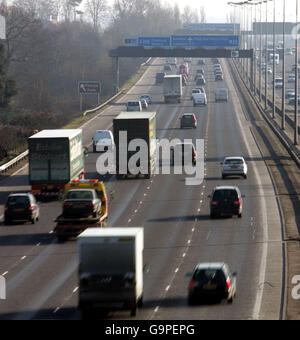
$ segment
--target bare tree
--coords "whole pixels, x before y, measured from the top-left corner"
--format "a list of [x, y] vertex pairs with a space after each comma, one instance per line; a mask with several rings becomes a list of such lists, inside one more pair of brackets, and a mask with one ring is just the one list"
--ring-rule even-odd
[[197, 22], [199, 21], [199, 17], [197, 11], [196, 11], [189, 6], [185, 6], [183, 11], [182, 18], [183, 23], [186, 24], [190, 23]]
[[108, 8], [107, 1], [108, 0], [87, 0], [85, 8], [88, 15], [92, 21], [93, 22], [94, 30], [98, 30], [101, 26], [101, 22], [100, 22], [103, 16], [106, 12]]
[[201, 6], [200, 11], [200, 22], [202, 23], [206, 23], [206, 12], [204, 6]]

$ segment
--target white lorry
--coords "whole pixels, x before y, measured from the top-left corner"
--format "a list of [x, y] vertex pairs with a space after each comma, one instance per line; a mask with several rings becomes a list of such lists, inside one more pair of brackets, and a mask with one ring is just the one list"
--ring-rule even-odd
[[81, 310], [83, 318], [91, 317], [95, 310], [109, 311], [114, 310], [131, 310], [131, 316], [135, 316], [137, 308], [142, 306], [143, 302], [143, 264], [144, 232], [143, 228], [114, 228], [98, 229], [94, 228], [84, 231], [78, 238], [79, 274], [79, 309]]
[[165, 103], [175, 102], [179, 103], [181, 102], [182, 94], [182, 82], [181, 75], [168, 75], [164, 77], [163, 90], [164, 88], [164, 97]]

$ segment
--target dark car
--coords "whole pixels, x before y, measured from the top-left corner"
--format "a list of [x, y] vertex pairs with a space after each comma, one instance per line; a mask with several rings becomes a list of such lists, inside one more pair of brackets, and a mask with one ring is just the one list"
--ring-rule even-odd
[[206, 85], [206, 83], [205, 78], [201, 77], [203, 78], [199, 78], [196, 80], [196, 84], [197, 86]]
[[215, 76], [215, 81], [223, 81], [224, 78], [222, 73], [217, 73]]
[[169, 65], [165, 65], [164, 67], [164, 71], [172, 71], [172, 66], [168, 64]]
[[205, 72], [204, 69], [200, 68], [202, 69], [198, 69], [196, 72], [196, 74], [200, 74], [204, 76]]
[[213, 218], [224, 215], [226, 216], [230, 216], [237, 215], [240, 219], [242, 216], [242, 211], [243, 207], [242, 196], [238, 187], [230, 186], [221, 186], [215, 188], [211, 196], [210, 207], [210, 217]]
[[188, 127], [193, 128], [197, 128], [197, 121], [196, 117], [194, 113], [184, 113], [181, 118], [180, 127], [181, 129], [184, 128]]
[[233, 301], [236, 295], [236, 273], [231, 274], [228, 265], [224, 263], [200, 263], [195, 267], [188, 289], [188, 304], [191, 305], [201, 301], [208, 300], [220, 301], [225, 300], [229, 303], [233, 303]]
[[95, 218], [101, 216], [101, 201], [98, 197], [96, 191], [93, 189], [75, 189], [69, 191], [64, 201], [63, 208], [63, 216], [67, 218], [83, 218], [91, 216]]
[[156, 73], [156, 84], [162, 84], [164, 80], [164, 78], [166, 74], [167, 73], [162, 73], [162, 72], [160, 73]]
[[[196, 165], [196, 158], [197, 156], [195, 148], [193, 144], [191, 143], [182, 143], [175, 145], [175, 147], [171, 148], [171, 157], [172, 165], [184, 165], [188, 163], [191, 159], [193, 165]], [[180, 162], [179, 164], [177, 163]]]
[[10, 225], [13, 221], [28, 222], [28, 221], [34, 224], [39, 220], [40, 214], [40, 210], [35, 198], [32, 194], [28, 193], [22, 193], [18, 194], [11, 194], [8, 196], [6, 204], [4, 210], [4, 221], [5, 225]]
[[203, 59], [199, 59], [197, 63], [199, 65], [205, 65], [205, 60]]

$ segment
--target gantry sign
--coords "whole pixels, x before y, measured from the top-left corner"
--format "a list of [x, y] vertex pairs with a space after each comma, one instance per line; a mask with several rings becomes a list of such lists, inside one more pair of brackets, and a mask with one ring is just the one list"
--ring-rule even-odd
[[157, 58], [165, 58], [172, 57], [183, 58], [187, 57], [194, 58], [232, 58], [251, 59], [251, 63], [252, 77], [254, 72], [253, 65], [253, 57], [254, 53], [253, 49], [248, 50], [240, 49], [240, 35], [209, 35], [188, 34], [184, 35], [160, 36], [159, 37], [151, 36], [135, 37], [137, 36], [124, 36], [124, 46], [121, 46], [109, 52], [109, 56], [113, 58], [115, 62], [116, 86], [117, 90], [119, 87], [119, 58], [148, 58], [152, 57]]

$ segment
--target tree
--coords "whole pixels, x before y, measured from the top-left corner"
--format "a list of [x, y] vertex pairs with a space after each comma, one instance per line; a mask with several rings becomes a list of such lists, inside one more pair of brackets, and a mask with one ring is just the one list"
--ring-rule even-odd
[[103, 15], [104, 15], [108, 8], [107, 4], [107, 0], [87, 0], [85, 8], [88, 15], [92, 21], [93, 23], [94, 30], [98, 30], [101, 26], [100, 20], [101, 21]]
[[0, 47], [0, 107], [5, 109], [8, 105], [12, 97], [17, 94], [16, 87], [16, 82], [12, 79], [8, 78], [7, 73], [7, 61], [6, 57], [5, 46], [1, 44]]

